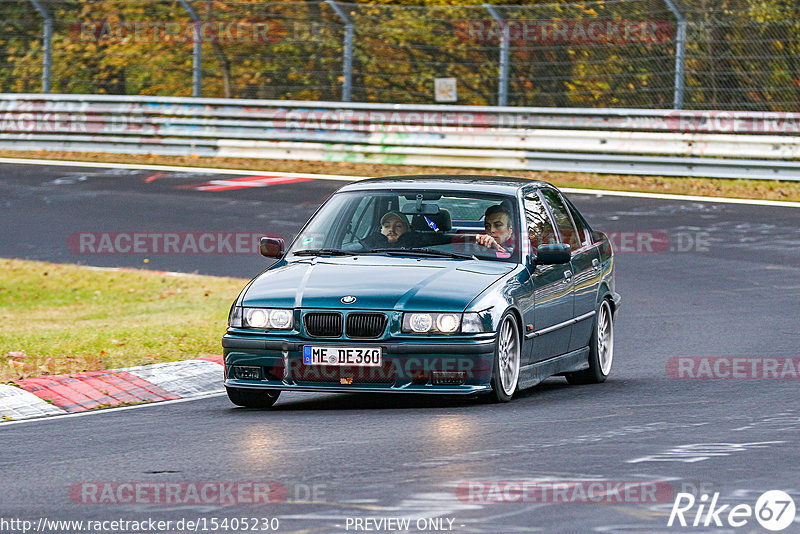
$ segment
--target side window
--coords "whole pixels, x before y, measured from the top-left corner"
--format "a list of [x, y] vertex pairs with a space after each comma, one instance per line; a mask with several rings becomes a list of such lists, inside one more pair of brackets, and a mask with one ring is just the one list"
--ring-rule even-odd
[[541, 193], [550, 208], [564, 243], [570, 244], [572, 250], [576, 250], [581, 247], [579, 235], [575, 228], [563, 202], [557, 193], [551, 189], [541, 189]]
[[580, 239], [584, 246], [591, 244], [591, 233], [586, 222], [569, 201], [566, 201], [566, 205], [569, 211], [573, 221], [578, 231]]
[[539, 196], [534, 192], [525, 196], [524, 203], [528, 234], [533, 252], [540, 244], [552, 244], [557, 243], [557, 238], [548, 213]]

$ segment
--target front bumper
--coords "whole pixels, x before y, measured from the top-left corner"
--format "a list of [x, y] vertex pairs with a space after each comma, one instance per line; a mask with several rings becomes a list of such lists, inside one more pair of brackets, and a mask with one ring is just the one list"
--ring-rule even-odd
[[[337, 340], [328, 341], [289, 339], [269, 339], [228, 333], [223, 338], [225, 373], [225, 386], [239, 388], [291, 391], [440, 394], [466, 395], [491, 390], [490, 384], [495, 345], [494, 334], [478, 339], [448, 339], [422, 342], [399, 340], [364, 342]], [[302, 353], [304, 345], [323, 346], [378, 346], [382, 348], [383, 360], [381, 367], [364, 367], [309, 365], [303, 363]], [[258, 379], [237, 377], [239, 367], [247, 367], [249, 373], [258, 373]]]

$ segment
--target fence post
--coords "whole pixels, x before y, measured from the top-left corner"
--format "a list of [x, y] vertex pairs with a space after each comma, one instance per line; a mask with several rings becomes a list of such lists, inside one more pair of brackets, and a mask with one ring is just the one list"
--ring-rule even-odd
[[52, 52], [52, 44], [53, 18], [47, 9], [37, 0], [30, 0], [33, 5], [40, 15], [44, 18], [43, 41], [43, 63], [42, 86], [42, 92], [46, 94], [51, 92], [51, 74]]
[[500, 45], [501, 45], [500, 52], [499, 80], [498, 85], [498, 106], [507, 106], [508, 96], [509, 68], [510, 27], [498, 13], [493, 5], [487, 4], [482, 5], [499, 25], [502, 30]]
[[686, 17], [672, 0], [664, 0], [664, 1], [677, 20], [676, 48], [675, 57], [674, 105], [674, 109], [683, 109], [684, 101], [685, 77], [685, 57], [686, 53], [687, 21]]
[[352, 82], [353, 40], [354, 36], [354, 27], [352, 18], [339, 6], [335, 0], [326, 0], [326, 2], [336, 13], [342, 20], [345, 26], [344, 48], [343, 69], [343, 79], [342, 102], [351, 102]]
[[180, 0], [180, 2], [194, 24], [193, 33], [193, 97], [200, 97], [202, 92], [201, 88], [202, 84], [202, 38], [200, 25], [201, 21], [200, 17], [187, 0]]

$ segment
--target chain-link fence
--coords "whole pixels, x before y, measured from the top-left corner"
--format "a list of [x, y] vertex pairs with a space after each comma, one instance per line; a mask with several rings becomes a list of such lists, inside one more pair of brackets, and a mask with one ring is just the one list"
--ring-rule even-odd
[[0, 0], [0, 92], [37, 92], [189, 96], [431, 104], [438, 100], [475, 105], [721, 109], [800, 111], [799, 7], [785, 0], [613, 0], [576, 3], [537, 3], [529, 5], [410, 6], [333, 2], [236, 2], [189, 0]]

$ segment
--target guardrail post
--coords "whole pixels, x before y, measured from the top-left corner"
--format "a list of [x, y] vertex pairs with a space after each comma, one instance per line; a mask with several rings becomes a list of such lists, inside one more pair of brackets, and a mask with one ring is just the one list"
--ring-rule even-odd
[[684, 101], [685, 77], [685, 62], [686, 48], [687, 26], [687, 20], [684, 14], [680, 11], [675, 3], [671, 0], [664, 0], [666, 4], [677, 20], [676, 48], [675, 57], [674, 105], [674, 109], [683, 109]]
[[47, 9], [37, 0], [30, 0], [37, 11], [44, 19], [43, 40], [43, 62], [42, 89], [43, 93], [51, 93], [51, 74], [52, 52], [52, 44], [53, 18]]
[[354, 37], [354, 26], [352, 18], [339, 6], [335, 0], [326, 0], [326, 2], [336, 13], [342, 20], [345, 26], [344, 47], [342, 102], [351, 102], [352, 82], [353, 41]]
[[200, 25], [201, 19], [197, 13], [187, 0], [180, 0], [181, 4], [194, 23], [193, 32], [193, 97], [200, 97], [202, 92], [202, 38]]
[[489, 12], [492, 17], [499, 25], [502, 31], [500, 43], [500, 59], [498, 89], [498, 106], [507, 106], [508, 96], [509, 70], [510, 27], [491, 4], [483, 4], [483, 7]]

